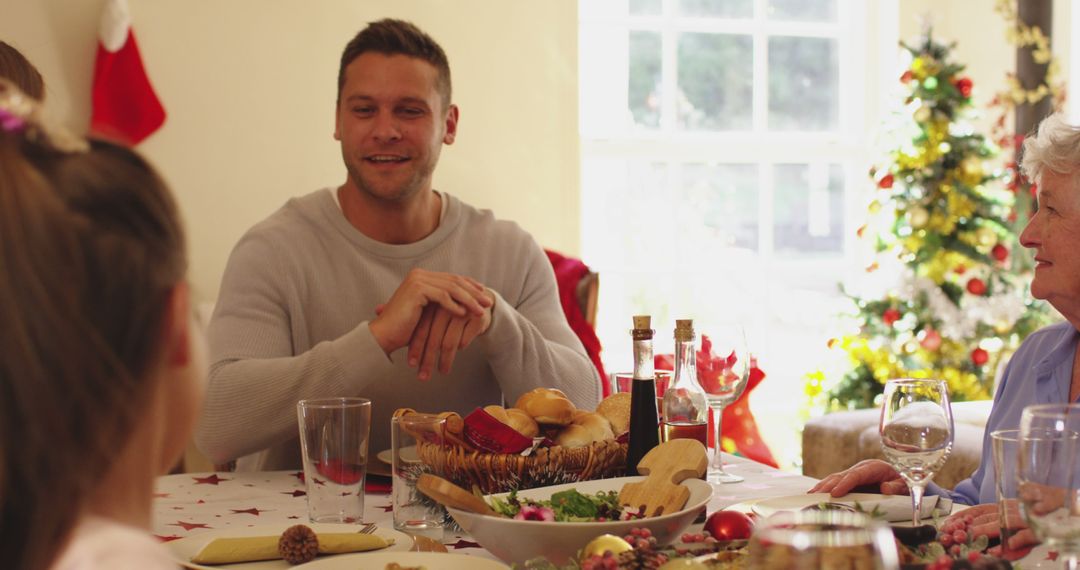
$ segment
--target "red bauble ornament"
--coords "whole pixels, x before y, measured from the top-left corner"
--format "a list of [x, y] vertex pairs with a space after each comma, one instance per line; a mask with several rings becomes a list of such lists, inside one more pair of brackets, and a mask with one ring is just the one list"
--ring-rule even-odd
[[891, 189], [894, 183], [894, 177], [890, 172], [881, 178], [878, 182], [879, 188], [884, 189]]
[[991, 254], [993, 258], [1000, 262], [1004, 262], [1008, 258], [1009, 252], [1008, 248], [1003, 245], [999, 243], [994, 246], [991, 251]]
[[989, 355], [987, 351], [981, 348], [975, 348], [971, 353], [971, 360], [976, 366], [980, 366], [985, 365], [989, 358]]
[[980, 296], [986, 293], [987, 288], [985, 282], [978, 278], [971, 278], [967, 283], [966, 288], [968, 292], [974, 295]]
[[962, 96], [966, 98], [970, 96], [972, 91], [973, 83], [971, 79], [967, 77], [961, 77], [954, 82], [955, 86]]
[[899, 320], [902, 315], [898, 309], [894, 308], [889, 308], [884, 311], [882, 317], [883, 322], [888, 326], [892, 326], [895, 321]]
[[924, 329], [924, 333], [919, 343], [923, 348], [929, 351], [937, 351], [940, 347], [942, 343], [942, 338], [939, 332], [930, 328]]
[[747, 515], [737, 511], [722, 510], [712, 513], [706, 520], [704, 530], [717, 540], [723, 541], [728, 540], [742, 540], [749, 539], [753, 531], [754, 523]]
[[913, 73], [911, 70], [907, 70], [901, 75], [900, 80], [901, 82], [906, 84], [907, 83], [913, 78]]
[[967, 268], [962, 264], [958, 264], [954, 269], [954, 272], [958, 275], [962, 275], [966, 272]]

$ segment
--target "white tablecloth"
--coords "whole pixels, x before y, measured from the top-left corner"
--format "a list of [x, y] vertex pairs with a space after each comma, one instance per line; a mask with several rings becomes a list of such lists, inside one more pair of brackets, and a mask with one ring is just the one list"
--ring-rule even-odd
[[[305, 487], [300, 478], [300, 471], [237, 473], [228, 472], [179, 474], [160, 477], [156, 482], [152, 531], [163, 541], [181, 539], [205, 530], [293, 522], [301, 523], [307, 520]], [[745, 478], [743, 483], [714, 485], [713, 496], [706, 510], [710, 513], [733, 504], [761, 498], [805, 493], [817, 480], [783, 471], [737, 457], [725, 455], [726, 469]], [[365, 497], [364, 521], [392, 528], [391, 498], [388, 492], [377, 493], [369, 491]], [[442, 540], [449, 551], [491, 557], [489, 553], [466, 536], [447, 533]]]

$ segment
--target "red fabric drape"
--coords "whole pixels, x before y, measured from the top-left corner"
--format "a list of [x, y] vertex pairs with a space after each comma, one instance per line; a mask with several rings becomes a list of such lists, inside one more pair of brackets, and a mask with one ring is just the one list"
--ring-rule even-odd
[[571, 328], [581, 341], [589, 357], [600, 375], [602, 392], [604, 397], [610, 396], [610, 388], [605, 380], [606, 376], [600, 357], [601, 345], [593, 327], [588, 323], [582, 310], [577, 301], [576, 290], [578, 284], [591, 270], [580, 260], [568, 257], [553, 251], [545, 250], [554, 270], [558, 287], [561, 305], [564, 313]]

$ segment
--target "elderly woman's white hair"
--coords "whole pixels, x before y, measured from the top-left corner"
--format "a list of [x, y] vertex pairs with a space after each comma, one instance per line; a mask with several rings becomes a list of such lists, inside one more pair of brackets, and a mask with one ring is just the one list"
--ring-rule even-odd
[[1057, 112], [1047, 117], [1039, 124], [1036, 135], [1028, 137], [1024, 142], [1021, 168], [1024, 175], [1030, 180], [1038, 182], [1046, 169], [1061, 174], [1080, 173], [1080, 126], [1072, 125], [1067, 122], [1063, 113]]

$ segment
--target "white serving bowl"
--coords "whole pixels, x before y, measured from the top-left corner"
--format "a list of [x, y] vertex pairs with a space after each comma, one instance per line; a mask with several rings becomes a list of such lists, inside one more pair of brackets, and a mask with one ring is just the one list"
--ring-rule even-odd
[[[696, 479], [690, 479], [683, 482], [690, 490], [690, 496], [683, 510], [655, 517], [623, 521], [593, 522], [549, 522], [520, 520], [476, 514], [447, 507], [448, 511], [465, 531], [482, 546], [507, 563], [521, 563], [534, 558], [543, 557], [556, 564], [564, 564], [593, 539], [601, 534], [626, 535], [634, 527], [649, 529], [660, 544], [667, 544], [675, 540], [705, 508], [713, 490], [709, 483]], [[620, 491], [626, 482], [644, 481], [645, 477], [637, 476], [586, 481], [519, 491], [517, 496], [537, 500], [550, 499], [552, 494], [573, 488], [584, 494], [594, 494], [600, 491]], [[486, 496], [506, 498], [508, 492]]]

